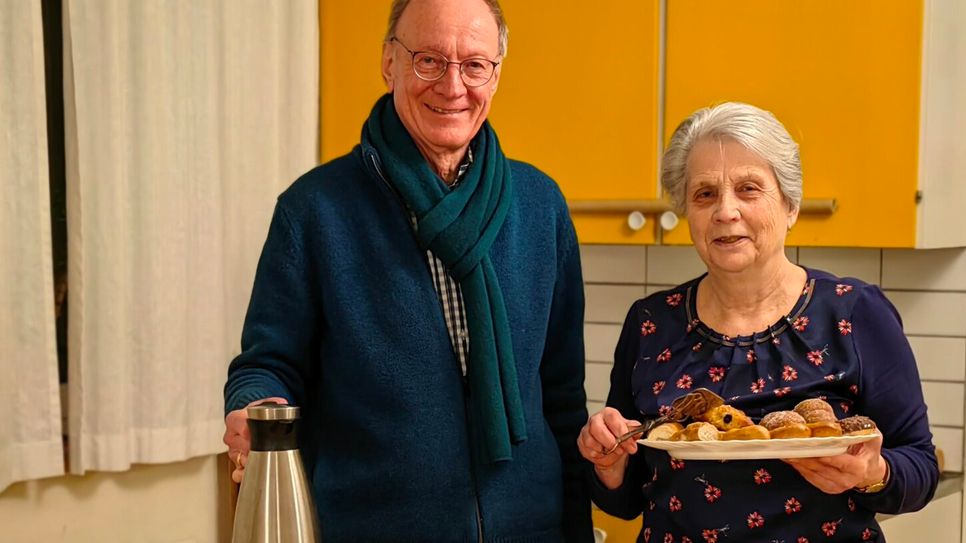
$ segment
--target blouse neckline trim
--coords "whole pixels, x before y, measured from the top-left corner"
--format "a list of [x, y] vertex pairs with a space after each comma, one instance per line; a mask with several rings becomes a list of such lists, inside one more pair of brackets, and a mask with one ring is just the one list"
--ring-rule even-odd
[[799, 298], [791, 313], [782, 317], [775, 323], [764, 330], [758, 331], [749, 336], [739, 336], [734, 338], [718, 333], [697, 318], [696, 301], [696, 287], [707, 274], [704, 274], [687, 287], [685, 304], [688, 323], [688, 328], [694, 330], [706, 340], [725, 346], [734, 347], [749, 347], [758, 343], [777, 342], [780, 335], [787, 331], [802, 314], [809, 304], [814, 293], [816, 280], [806, 267], [807, 278], [803, 293]]

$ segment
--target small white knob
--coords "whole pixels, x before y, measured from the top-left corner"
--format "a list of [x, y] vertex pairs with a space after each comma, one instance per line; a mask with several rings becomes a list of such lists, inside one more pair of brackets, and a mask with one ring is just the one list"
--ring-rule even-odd
[[636, 231], [640, 230], [646, 223], [646, 218], [643, 213], [637, 211], [633, 211], [628, 215], [627, 219], [627, 223], [630, 229]]
[[660, 217], [659, 221], [662, 228], [667, 231], [673, 230], [679, 223], [679, 218], [674, 212], [670, 211], [665, 211]]

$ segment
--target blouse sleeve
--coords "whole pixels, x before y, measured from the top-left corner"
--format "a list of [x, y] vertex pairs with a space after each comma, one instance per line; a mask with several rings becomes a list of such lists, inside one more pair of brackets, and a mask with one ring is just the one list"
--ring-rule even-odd
[[854, 492], [854, 500], [869, 510], [891, 514], [915, 511], [924, 507], [932, 497], [938, 484], [939, 472], [916, 362], [908, 341], [904, 334], [899, 313], [876, 286], [857, 289], [859, 297], [854, 307], [852, 318], [854, 343], [860, 366], [860, 412], [874, 420], [884, 436], [882, 455], [889, 464], [890, 474], [887, 486], [879, 492], [869, 494]]
[[[618, 410], [625, 419], [638, 419], [640, 415], [634, 404], [634, 399], [631, 390], [631, 377], [637, 356], [641, 322], [639, 316], [641, 301], [637, 301], [629, 310], [615, 350], [614, 364], [610, 379], [610, 389], [606, 405]], [[611, 490], [604, 487], [593, 473], [590, 476], [592, 480], [590, 485], [592, 498], [599, 508], [611, 515], [628, 520], [634, 519], [643, 512], [644, 500], [641, 490], [646, 470], [643, 453], [639, 450], [638, 454], [631, 456], [623, 484], [618, 488]]]

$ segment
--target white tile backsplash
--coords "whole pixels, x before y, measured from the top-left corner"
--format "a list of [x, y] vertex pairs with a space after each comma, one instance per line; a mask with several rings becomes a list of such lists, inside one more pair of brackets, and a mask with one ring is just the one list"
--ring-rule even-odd
[[645, 292], [643, 285], [633, 285], [585, 284], [584, 291], [586, 300], [585, 321], [596, 323], [611, 323], [622, 324], [632, 304], [637, 300], [643, 297]]
[[588, 400], [593, 401], [602, 402], [606, 401], [610, 386], [610, 374], [613, 365], [604, 363], [586, 363], [585, 388]]
[[623, 245], [581, 245], [580, 250], [584, 281], [596, 283], [643, 283], [646, 271], [647, 251], [643, 246]]
[[922, 389], [928, 410], [929, 423], [934, 425], [963, 427], [964, 417], [964, 384], [958, 383], [922, 382]]
[[648, 246], [647, 271], [646, 280], [648, 284], [677, 285], [705, 273], [706, 268], [693, 247], [689, 246]]
[[962, 337], [966, 336], [966, 293], [919, 292], [899, 291], [886, 291], [886, 295], [896, 307], [902, 317], [905, 333], [911, 335], [953, 336]]
[[966, 381], [966, 338], [953, 338], [921, 337], [913, 336], [908, 338], [916, 358], [921, 379], [926, 380], [955, 381]]
[[798, 252], [798, 263], [806, 267], [819, 269], [833, 274], [840, 277], [854, 277], [873, 284], [879, 284], [881, 280], [880, 275], [881, 264], [880, 259], [881, 249], [809, 248], [801, 247]]
[[959, 248], [953, 249], [919, 250], [883, 250], [882, 287], [888, 289], [931, 290], [949, 290], [966, 292], [966, 249]]
[[585, 346], [586, 360], [588, 361], [613, 363], [613, 359], [614, 351], [622, 329], [622, 325], [616, 324], [603, 324], [587, 323], [584, 330], [585, 338]]

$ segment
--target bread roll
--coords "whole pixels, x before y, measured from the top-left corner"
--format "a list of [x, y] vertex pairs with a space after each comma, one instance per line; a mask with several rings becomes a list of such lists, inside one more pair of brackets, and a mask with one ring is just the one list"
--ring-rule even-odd
[[657, 426], [648, 432], [647, 439], [652, 440], [670, 440], [674, 434], [684, 429], [684, 428], [679, 422], [667, 422], [669, 423], [664, 423]]
[[705, 422], [695, 422], [690, 424], [682, 430], [674, 434], [671, 439], [673, 441], [714, 441], [719, 440], [719, 432], [712, 424]]

